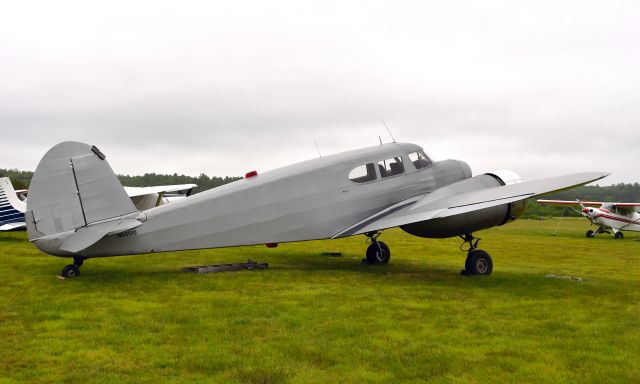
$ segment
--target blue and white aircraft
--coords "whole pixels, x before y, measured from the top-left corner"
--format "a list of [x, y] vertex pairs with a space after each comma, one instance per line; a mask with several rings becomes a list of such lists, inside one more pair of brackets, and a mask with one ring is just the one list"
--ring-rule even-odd
[[0, 180], [0, 231], [26, 230], [26, 225], [24, 215], [25, 210], [26, 212], [26, 203], [17, 196], [27, 191], [23, 190], [18, 191], [14, 190], [13, 186], [8, 177], [2, 177]]

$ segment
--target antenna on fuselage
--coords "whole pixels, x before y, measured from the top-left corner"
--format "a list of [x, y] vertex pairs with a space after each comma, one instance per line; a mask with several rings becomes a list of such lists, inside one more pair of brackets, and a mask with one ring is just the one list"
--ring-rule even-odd
[[313, 138], [314, 143], [318, 153], [319, 157], [322, 158], [321, 151], [320, 153], [319, 147], [315, 138]]
[[388, 132], [392, 139], [392, 142], [395, 143], [396, 143], [396, 141], [394, 137], [390, 131], [384, 119], [381, 119], [383, 123], [383, 124]]

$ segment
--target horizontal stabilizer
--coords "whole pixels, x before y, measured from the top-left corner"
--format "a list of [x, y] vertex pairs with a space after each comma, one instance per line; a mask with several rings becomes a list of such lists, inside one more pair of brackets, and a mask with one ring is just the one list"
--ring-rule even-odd
[[332, 238], [338, 238], [380, 230], [438, 218], [446, 217], [465, 213], [522, 200], [535, 196], [554, 192], [586, 184], [606, 177], [609, 173], [597, 172], [585, 172], [506, 185], [442, 197], [437, 194], [429, 193], [402, 201], [336, 234]]
[[105, 236], [126, 231], [140, 226], [142, 223], [134, 218], [122, 218], [79, 228], [76, 232], [65, 240], [60, 247], [60, 250], [73, 253], [76, 253], [87, 248], [95, 243]]
[[181, 185], [167, 185], [161, 186], [139, 187], [124, 187], [126, 192], [129, 197], [135, 197], [144, 195], [165, 193], [174, 193], [183, 191], [187, 192], [198, 186], [195, 184], [183, 184]]

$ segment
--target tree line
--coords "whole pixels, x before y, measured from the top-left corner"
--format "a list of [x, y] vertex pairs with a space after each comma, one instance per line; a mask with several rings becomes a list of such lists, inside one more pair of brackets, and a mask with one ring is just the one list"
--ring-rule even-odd
[[[179, 175], [175, 172], [173, 175], [150, 173], [146, 173], [143, 175], [117, 175], [122, 185], [136, 187], [165, 185], [182, 184], [197, 184], [198, 188], [194, 188], [193, 194], [211, 189], [243, 178], [240, 177], [218, 177], [214, 176], [210, 177], [203, 173], [197, 177], [184, 175]], [[28, 189], [33, 173], [30, 171], [21, 171], [14, 169], [0, 169], [0, 177], [9, 177], [13, 184], [15, 189]]]

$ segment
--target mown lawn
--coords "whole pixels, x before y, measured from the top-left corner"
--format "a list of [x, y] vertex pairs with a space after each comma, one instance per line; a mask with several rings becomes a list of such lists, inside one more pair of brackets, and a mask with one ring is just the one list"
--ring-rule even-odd
[[[385, 232], [381, 238], [392, 248], [391, 264], [379, 268], [359, 264], [365, 249], [364, 237], [279, 245], [276, 249], [249, 247], [87, 260], [78, 279], [59, 280], [56, 276], [68, 260], [45, 256], [29, 244], [24, 233], [0, 233], [0, 383], [103, 382], [107, 383], [222, 382], [256, 383], [457, 382], [640, 382], [640, 240], [640, 234], [627, 233], [622, 242], [607, 235], [594, 239], [583, 238], [589, 223], [582, 219], [563, 219], [554, 235], [559, 220], [521, 220], [507, 226], [481, 232], [481, 247], [493, 254], [494, 272], [491, 277], [463, 277], [458, 274], [465, 261], [457, 239], [433, 240], [414, 238], [397, 229]], [[245, 261], [249, 258], [270, 263], [269, 270], [199, 275], [180, 271], [184, 266]], [[543, 277], [548, 274], [579, 276], [584, 282]], [[340, 259], [320, 255], [333, 250], [344, 253]]]

